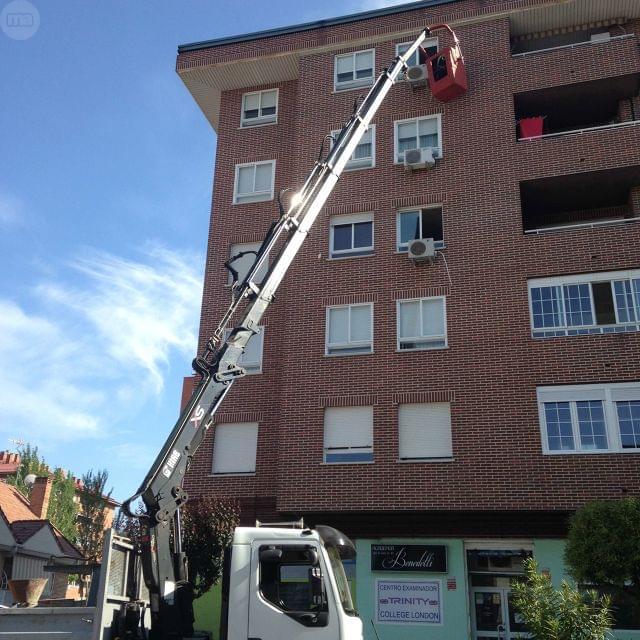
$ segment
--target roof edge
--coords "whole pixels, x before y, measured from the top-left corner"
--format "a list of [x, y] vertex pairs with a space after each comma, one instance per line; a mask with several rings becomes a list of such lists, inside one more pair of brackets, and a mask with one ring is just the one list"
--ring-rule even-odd
[[283, 27], [276, 28], [244, 34], [185, 44], [178, 46], [178, 54], [182, 53], [204, 49], [212, 47], [250, 41], [322, 28], [351, 23], [413, 10], [460, 2], [462, 0], [419, 0], [419, 1], [378, 9], [366, 11], [334, 18], [325, 19]]

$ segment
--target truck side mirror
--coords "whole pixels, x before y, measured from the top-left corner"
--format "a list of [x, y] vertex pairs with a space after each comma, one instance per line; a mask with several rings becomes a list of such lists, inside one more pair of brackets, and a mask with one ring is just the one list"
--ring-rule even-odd
[[260, 550], [260, 561], [264, 563], [275, 563], [279, 562], [282, 556], [282, 549], [278, 548], [269, 548]]
[[319, 555], [317, 549], [313, 548], [314, 547], [310, 547], [305, 550], [305, 557], [309, 564], [310, 564], [314, 567], [319, 567]]

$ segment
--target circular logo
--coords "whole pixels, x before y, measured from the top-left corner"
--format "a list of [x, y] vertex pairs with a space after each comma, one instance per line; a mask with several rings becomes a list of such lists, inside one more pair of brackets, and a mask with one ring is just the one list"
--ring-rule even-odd
[[15, 40], [25, 40], [31, 38], [38, 30], [40, 23], [40, 15], [36, 7], [27, 0], [14, 0], [5, 6], [0, 14], [0, 26], [3, 32], [9, 37]]

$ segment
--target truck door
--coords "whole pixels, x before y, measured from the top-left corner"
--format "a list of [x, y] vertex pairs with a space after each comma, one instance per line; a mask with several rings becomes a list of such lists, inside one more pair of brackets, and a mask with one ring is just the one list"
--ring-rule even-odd
[[328, 592], [331, 584], [325, 579], [326, 571], [319, 546], [314, 540], [306, 544], [293, 544], [278, 542], [271, 544], [254, 540], [252, 551], [251, 572], [251, 588], [249, 608], [249, 640], [291, 640], [295, 639], [314, 640], [338, 640], [340, 626], [335, 602]]

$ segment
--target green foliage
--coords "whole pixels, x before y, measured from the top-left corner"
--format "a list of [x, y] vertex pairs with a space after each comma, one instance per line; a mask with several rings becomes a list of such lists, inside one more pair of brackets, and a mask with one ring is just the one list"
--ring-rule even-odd
[[33, 474], [38, 477], [53, 476], [52, 486], [47, 514], [47, 518], [73, 543], [76, 537], [76, 519], [78, 508], [74, 500], [75, 490], [74, 481], [70, 474], [57, 467], [52, 474], [45, 460], [39, 456], [37, 447], [32, 448], [29, 443], [18, 449], [21, 461], [16, 476], [10, 476], [7, 480], [8, 484], [15, 486], [25, 497], [29, 497], [31, 488], [26, 485], [24, 481], [29, 474]]
[[590, 591], [583, 593], [571, 587], [567, 582], [563, 581], [559, 590], [553, 588], [550, 577], [538, 573], [536, 561], [531, 558], [525, 561], [526, 580], [513, 584], [513, 604], [522, 616], [527, 629], [534, 640], [602, 640], [607, 637], [612, 621], [610, 610], [610, 598], [606, 596], [599, 597], [596, 592]]
[[91, 470], [82, 475], [83, 489], [79, 494], [80, 502], [80, 512], [77, 519], [77, 538], [76, 542], [89, 562], [95, 562], [101, 557], [105, 526], [107, 499], [111, 494], [111, 489], [107, 494], [106, 487], [108, 479], [108, 473], [105, 469], [95, 472]]
[[222, 574], [224, 550], [231, 544], [233, 532], [239, 521], [239, 511], [236, 503], [208, 498], [201, 498], [188, 502], [182, 510], [183, 547], [189, 561], [189, 577], [194, 589], [194, 595], [197, 599], [212, 588], [218, 581]]

